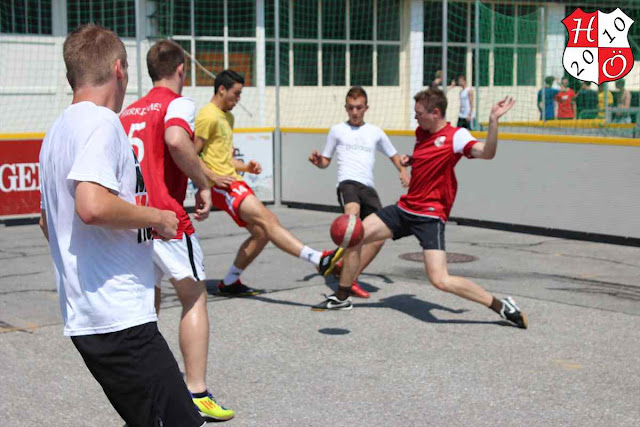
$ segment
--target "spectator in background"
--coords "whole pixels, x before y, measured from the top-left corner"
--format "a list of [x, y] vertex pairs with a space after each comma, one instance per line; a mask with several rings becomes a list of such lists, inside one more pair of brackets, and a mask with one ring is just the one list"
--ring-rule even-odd
[[457, 127], [462, 127], [468, 129], [472, 129], [474, 118], [475, 120], [474, 100], [475, 98], [473, 88], [467, 85], [466, 76], [460, 75], [457, 80], [458, 84], [462, 89], [460, 93], [460, 107], [457, 125]]
[[[616, 107], [626, 109], [630, 108], [631, 102], [631, 92], [625, 88], [625, 79], [621, 79], [616, 81], [615, 85], [618, 90], [617, 100]], [[614, 114], [614, 121], [618, 123], [632, 123], [631, 116], [628, 112], [618, 112]]]
[[540, 113], [540, 120], [553, 120], [555, 117], [555, 113], [554, 109], [555, 105], [554, 99], [558, 92], [558, 90], [552, 87], [555, 80], [554, 76], [547, 76], [545, 79], [545, 88], [538, 91], [537, 102], [538, 100], [538, 106]]
[[442, 70], [437, 70], [435, 74], [435, 77], [431, 84], [431, 88], [437, 89], [438, 88], [443, 85], [442, 80]]
[[[605, 88], [607, 87], [607, 83], [603, 83], [598, 88], [598, 96], [597, 94], [598, 101], [598, 111], [597, 118], [605, 118], [606, 114], [605, 109]], [[607, 106], [611, 107], [614, 103], [614, 99], [612, 93], [607, 90], [606, 93], [606, 102]]]
[[595, 118], [597, 112], [596, 110], [598, 106], [598, 97], [596, 92], [591, 89], [591, 82], [584, 82], [576, 97], [577, 117], [579, 119], [590, 119]]
[[555, 97], [555, 101], [557, 104], [557, 119], [576, 119], [576, 104], [575, 99], [576, 95], [572, 88], [569, 87], [569, 80], [567, 77], [563, 77], [561, 81], [561, 88]]

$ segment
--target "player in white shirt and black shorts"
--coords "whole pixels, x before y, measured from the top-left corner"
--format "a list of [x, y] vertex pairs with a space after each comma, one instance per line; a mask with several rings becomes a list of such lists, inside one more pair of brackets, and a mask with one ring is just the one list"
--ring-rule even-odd
[[126, 49], [115, 33], [90, 23], [74, 31], [66, 39], [63, 50], [68, 79], [73, 91], [73, 102], [54, 123], [44, 139], [40, 154], [40, 174], [42, 209], [40, 225], [49, 243], [54, 264], [65, 335], [70, 337], [95, 379], [99, 382], [112, 405], [129, 426], [200, 426], [204, 423], [193, 403], [174, 357], [157, 327], [157, 318], [154, 307], [153, 233], [165, 238], [175, 235], [178, 223], [175, 212], [148, 207], [145, 184], [138, 162], [116, 113], [121, 109], [128, 81]]
[[[383, 130], [376, 126], [364, 122], [364, 116], [369, 107], [367, 95], [362, 87], [354, 86], [347, 92], [345, 107], [349, 117], [348, 121], [336, 125], [331, 128], [322, 155], [314, 150], [308, 160], [316, 166], [323, 169], [329, 166], [334, 155], [337, 157], [338, 175], [337, 197], [340, 205], [345, 213], [358, 215], [362, 219], [382, 208], [379, 197], [374, 187], [373, 172], [376, 150], [387, 156], [398, 170], [401, 184], [406, 188], [409, 183], [409, 176], [406, 170], [401, 164], [396, 150]], [[352, 283], [351, 294], [363, 298], [369, 298], [369, 293], [362, 289], [357, 282], [357, 278], [379, 252], [384, 242], [376, 242], [364, 248], [360, 269]], [[338, 263], [333, 273], [339, 276], [342, 263]]]

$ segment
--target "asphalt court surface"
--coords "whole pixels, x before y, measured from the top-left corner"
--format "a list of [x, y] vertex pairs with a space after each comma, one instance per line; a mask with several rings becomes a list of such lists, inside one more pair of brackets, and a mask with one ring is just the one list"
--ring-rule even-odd
[[[373, 294], [369, 300], [356, 299], [352, 312], [313, 312], [309, 310], [337, 285], [336, 280], [319, 277], [311, 265], [286, 255], [270, 244], [243, 276], [244, 281], [267, 292], [257, 297], [233, 300], [210, 295], [211, 341], [207, 380], [218, 401], [236, 410], [236, 418], [226, 424], [243, 426], [638, 426], [640, 417], [640, 248], [558, 239], [447, 224], [446, 237], [447, 251], [477, 257], [473, 262], [449, 264], [450, 273], [471, 278], [499, 297], [512, 295], [529, 317], [530, 329], [525, 331], [512, 327], [488, 309], [439, 291], [427, 283], [422, 263], [399, 258], [403, 254], [420, 252], [418, 241], [411, 237], [388, 243], [361, 279], [362, 287]], [[3, 426], [123, 426], [119, 419], [68, 338], [64, 338], [48, 247], [37, 225], [0, 227], [0, 365], [0, 412]], [[221, 212], [196, 225], [206, 258], [206, 270], [212, 286], [224, 275], [246, 233]], [[318, 249], [330, 248], [329, 226], [336, 214], [274, 207], [282, 223], [308, 245]], [[159, 326], [181, 364], [177, 338], [180, 307], [169, 283], [165, 283]]]

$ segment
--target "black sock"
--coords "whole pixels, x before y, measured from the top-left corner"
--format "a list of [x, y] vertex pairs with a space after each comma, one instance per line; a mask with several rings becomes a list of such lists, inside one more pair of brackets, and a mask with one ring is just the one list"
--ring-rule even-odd
[[490, 306], [488, 307], [490, 308], [497, 313], [500, 314], [500, 313], [503, 308], [503, 304], [500, 300], [493, 297], [493, 299]]
[[191, 393], [192, 398], [204, 398], [208, 396], [208, 390], [204, 389], [206, 390], [204, 392], [196, 393]]
[[351, 291], [351, 287], [343, 287], [339, 286], [335, 294], [338, 299], [342, 301], [346, 300], [350, 295]]

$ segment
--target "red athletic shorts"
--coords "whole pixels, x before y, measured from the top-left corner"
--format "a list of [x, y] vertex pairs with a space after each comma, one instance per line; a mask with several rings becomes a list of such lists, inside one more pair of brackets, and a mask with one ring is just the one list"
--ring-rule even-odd
[[211, 191], [212, 197], [212, 203], [215, 208], [226, 211], [240, 227], [245, 227], [246, 223], [239, 217], [239, 207], [243, 200], [248, 196], [254, 194], [251, 188], [243, 181], [235, 181], [226, 189], [215, 187], [213, 187]]

